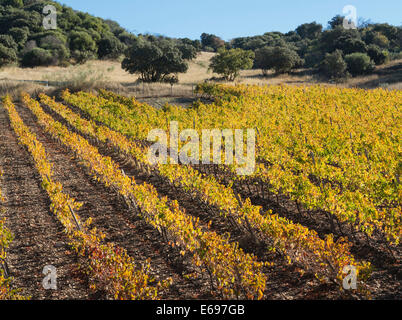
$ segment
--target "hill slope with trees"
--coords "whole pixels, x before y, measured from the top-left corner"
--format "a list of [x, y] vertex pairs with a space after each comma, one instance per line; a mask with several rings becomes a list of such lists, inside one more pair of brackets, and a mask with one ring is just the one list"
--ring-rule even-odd
[[[256, 36], [235, 38], [227, 42], [213, 34], [202, 33], [200, 40], [182, 39], [173, 39], [162, 36], [144, 35], [134, 35], [123, 28], [117, 22], [100, 18], [78, 11], [54, 1], [34, 0], [0, 0], [0, 67], [11, 64], [23, 67], [50, 66], [67, 66], [71, 64], [81, 64], [94, 59], [122, 59], [122, 69], [140, 75], [140, 79], [145, 82], [177, 82], [177, 74], [188, 71], [188, 61], [194, 59], [200, 51], [218, 52], [218, 56], [209, 67], [227, 79], [234, 80], [242, 69], [254, 68], [262, 70], [263, 75], [267, 75], [270, 70], [278, 74], [290, 72], [294, 69], [303, 68], [313, 69], [327, 78], [342, 79], [351, 76], [370, 74], [376, 66], [382, 65], [391, 60], [402, 58], [402, 27], [386, 24], [363, 22], [354, 29], [343, 28], [343, 17], [338, 15], [328, 22], [327, 28], [315, 22], [302, 24], [292, 31], [286, 33], [276, 32], [269, 32]], [[43, 8], [48, 5], [54, 5], [57, 13], [57, 28], [48, 30], [43, 25], [43, 20], [46, 16]], [[243, 61], [239, 57], [249, 57]], [[253, 61], [249, 63], [250, 56]]]
[[[0, 0], [0, 67], [9, 64], [18, 64], [23, 67], [48, 66], [54, 65], [63, 66], [85, 62], [92, 59], [117, 59], [129, 48], [136, 44], [139, 36], [133, 34], [124, 29], [115, 21], [102, 19], [83, 12], [77, 11], [53, 1], [31, 0]], [[199, 42], [188, 39], [171, 39], [159, 37], [171, 42], [170, 45], [178, 49], [183, 59], [191, 59], [201, 47]], [[43, 20], [46, 16], [43, 8], [48, 5], [52, 5], [56, 8], [57, 16], [57, 28], [46, 30], [43, 25]], [[147, 35], [141, 38], [153, 41], [157, 38]]]
[[254, 51], [256, 55], [254, 67], [263, 70], [263, 74], [268, 70], [273, 70], [277, 73], [287, 72], [297, 67], [313, 68], [332, 78], [340, 78], [346, 76], [349, 72], [352, 76], [370, 73], [374, 69], [374, 65], [381, 65], [392, 59], [398, 59], [402, 57], [402, 27], [393, 26], [388, 24], [382, 24], [365, 22], [353, 29], [347, 29], [343, 27], [343, 17], [338, 15], [328, 22], [328, 27], [324, 29], [323, 25], [314, 22], [302, 24], [293, 31], [287, 33], [275, 32], [268, 32], [260, 36], [236, 38], [228, 43], [228, 47]]

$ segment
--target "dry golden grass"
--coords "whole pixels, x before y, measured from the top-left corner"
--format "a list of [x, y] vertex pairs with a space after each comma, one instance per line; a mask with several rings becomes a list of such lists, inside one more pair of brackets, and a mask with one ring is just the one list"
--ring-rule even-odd
[[35, 97], [38, 93], [43, 92], [48, 92], [50, 88], [45, 88], [41, 85], [32, 83], [21, 82], [11, 81], [6, 81], [2, 80], [4, 81], [0, 81], [0, 97], [1, 97], [5, 95], [9, 95], [13, 98], [11, 99], [18, 101], [20, 98], [21, 92], [26, 92]]
[[[55, 82], [64, 82], [66, 87], [87, 90], [105, 88], [123, 94], [141, 98], [179, 96], [192, 96], [192, 90], [196, 84], [219, 76], [208, 70], [210, 61], [214, 53], [203, 52], [194, 61], [190, 62], [188, 73], [178, 75], [180, 83], [172, 88], [169, 84], [143, 84], [138, 82], [138, 76], [130, 74], [121, 68], [121, 63], [117, 61], [92, 61], [80, 66], [71, 66], [66, 68], [58, 67], [40, 67], [23, 69], [16, 67], [7, 67], [0, 70], [0, 82], [11, 81], [14, 85], [7, 85], [8, 90], [14, 87], [16, 91], [21, 85], [14, 80], [34, 80]], [[271, 73], [267, 77], [263, 77], [261, 70], [243, 70], [236, 82], [249, 84], [272, 85], [282, 84], [297, 85], [322, 84], [344, 87], [355, 87], [370, 88], [380, 86], [391, 89], [401, 89], [402, 83], [401, 74], [402, 60], [396, 60], [385, 66], [378, 67], [375, 73], [367, 76], [354, 78], [340, 84], [324, 82], [320, 80], [308, 70], [300, 70], [286, 75], [276, 76]], [[41, 85], [27, 84], [23, 83], [30, 90]], [[52, 83], [60, 89], [64, 86]]]
[[[63, 75], [67, 77], [78, 72], [85, 69], [92, 69], [104, 74], [105, 76], [105, 81], [116, 82], [124, 84], [134, 83], [138, 80], [138, 76], [130, 74], [121, 68], [121, 63], [117, 61], [90, 61], [81, 66], [70, 66], [66, 68], [52, 66], [48, 67], [20, 68], [14, 66], [6, 67], [0, 70], [0, 79], [19, 80], [57, 81]], [[188, 72], [185, 74], [180, 74], [179, 77], [180, 83], [187, 84], [197, 83], [205, 80], [213, 76], [213, 74], [208, 72], [209, 61], [215, 53], [201, 53], [195, 61], [190, 62]]]

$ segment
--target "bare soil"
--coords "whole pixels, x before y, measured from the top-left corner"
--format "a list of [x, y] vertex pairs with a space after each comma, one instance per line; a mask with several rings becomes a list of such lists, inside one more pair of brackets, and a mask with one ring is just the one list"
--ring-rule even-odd
[[[47, 195], [40, 186], [40, 178], [28, 152], [18, 142], [9, 123], [5, 108], [0, 107], [0, 164], [3, 169], [2, 188], [6, 198], [4, 215], [7, 219], [7, 227], [11, 230], [15, 237], [7, 253], [7, 263], [10, 276], [14, 278], [13, 285], [17, 288], [22, 290], [21, 294], [32, 297], [32, 299], [91, 299], [91, 295], [82, 274], [78, 270], [78, 261], [75, 254], [70, 249], [68, 245], [68, 239], [63, 231], [63, 227], [49, 210], [50, 202]], [[48, 265], [54, 265], [57, 269], [57, 290], [45, 290], [42, 285], [44, 277], [43, 268]]]

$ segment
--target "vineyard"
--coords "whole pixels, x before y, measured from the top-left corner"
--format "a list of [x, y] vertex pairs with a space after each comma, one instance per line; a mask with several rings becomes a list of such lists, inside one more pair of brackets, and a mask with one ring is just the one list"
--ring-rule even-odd
[[[199, 99], [189, 108], [168, 104], [159, 108], [104, 90], [97, 93], [63, 91], [59, 99], [42, 94], [34, 97], [24, 93], [19, 100], [3, 96], [0, 114], [0, 299], [115, 299], [122, 300], [205, 299], [273, 300], [294, 299], [401, 299], [402, 187], [400, 181], [402, 166], [400, 145], [402, 92], [381, 89], [365, 90], [315, 86], [310, 87], [222, 85], [200, 84], [196, 89]], [[256, 134], [255, 169], [251, 175], [238, 175], [242, 163], [227, 161], [222, 151], [221, 164], [189, 163], [155, 163], [148, 157], [151, 144], [147, 135], [154, 129], [162, 129], [172, 141], [172, 122], [178, 123], [178, 130], [194, 129], [200, 137], [205, 129], [253, 130]], [[45, 290], [42, 284], [43, 268], [52, 264], [57, 270], [57, 290]], [[350, 267], [356, 269], [356, 288], [345, 288], [345, 278]], [[226, 151], [225, 140], [220, 140], [220, 150]], [[186, 142], [179, 138], [178, 147], [182, 149]]]

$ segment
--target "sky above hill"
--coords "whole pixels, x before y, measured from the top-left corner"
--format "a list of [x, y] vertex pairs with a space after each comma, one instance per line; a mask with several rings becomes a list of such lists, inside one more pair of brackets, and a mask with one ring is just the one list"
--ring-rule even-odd
[[287, 32], [293, 30], [300, 24], [315, 21], [322, 24], [326, 27], [329, 20], [337, 14], [342, 14], [343, 8], [347, 5], [352, 5], [356, 7], [358, 17], [381, 23], [385, 22], [394, 25], [402, 25], [402, 0], [356, 0], [352, 1], [346, 0], [206, 0], [115, 0], [58, 0], [64, 4], [70, 6], [74, 9], [86, 12], [102, 18], [115, 20], [126, 29], [136, 34], [141, 33], [161, 34], [170, 37], [198, 39], [203, 32], [216, 34], [226, 40], [237, 37], [258, 35], [270, 31], [276, 31]]

